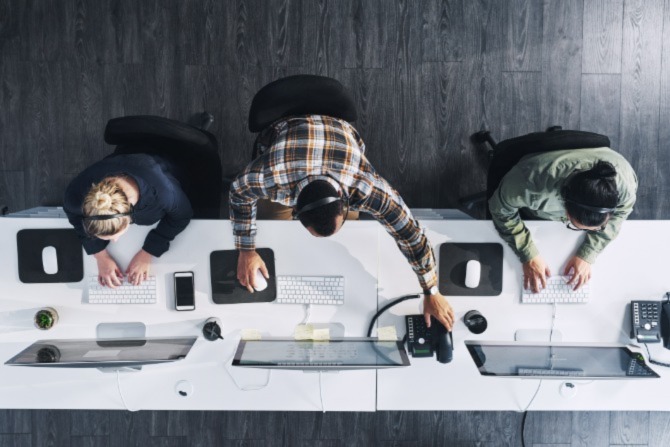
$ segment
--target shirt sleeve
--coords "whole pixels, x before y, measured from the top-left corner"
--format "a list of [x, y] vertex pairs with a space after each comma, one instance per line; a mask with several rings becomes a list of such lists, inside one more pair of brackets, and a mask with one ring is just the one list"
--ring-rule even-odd
[[423, 230], [413, 216], [401, 197], [384, 179], [375, 174], [375, 178], [372, 191], [357, 208], [362, 211], [370, 213], [374, 218], [384, 226], [386, 230], [395, 240], [397, 245], [417, 276], [422, 288], [428, 289], [437, 284], [437, 279], [434, 254], [427, 238]]
[[189, 223], [193, 214], [191, 203], [181, 188], [177, 187], [173, 187], [165, 208], [166, 214], [162, 217], [157, 226], [148, 233], [143, 246], [143, 249], [152, 256], [159, 257], [169, 249], [170, 242], [180, 233], [184, 230]]
[[230, 218], [232, 222], [235, 246], [239, 250], [255, 250], [257, 199], [268, 197], [264, 182], [264, 177], [262, 173], [262, 164], [259, 157], [235, 179], [230, 188], [229, 199]]
[[502, 238], [516, 254], [522, 263], [529, 261], [539, 254], [529, 231], [520, 216], [519, 209], [528, 206], [529, 202], [528, 193], [528, 185], [526, 180], [518, 169], [513, 168], [503, 179], [497, 189], [489, 200], [489, 210], [495, 227]]

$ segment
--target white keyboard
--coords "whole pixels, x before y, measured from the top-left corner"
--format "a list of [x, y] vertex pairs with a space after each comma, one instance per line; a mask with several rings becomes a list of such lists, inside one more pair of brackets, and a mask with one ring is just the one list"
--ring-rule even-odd
[[569, 276], [552, 276], [547, 278], [547, 287], [538, 293], [534, 293], [525, 289], [522, 290], [522, 303], [531, 304], [544, 304], [548, 303], [567, 304], [583, 304], [588, 302], [590, 295], [588, 283], [582, 286], [576, 291], [573, 290], [573, 286], [567, 284]]
[[516, 373], [520, 376], [546, 376], [569, 377], [584, 377], [585, 373], [582, 369], [555, 369], [533, 368], [527, 368], [519, 367]]
[[276, 302], [284, 304], [319, 304], [340, 305], [344, 303], [344, 277], [340, 276], [277, 276], [277, 295]]
[[122, 285], [115, 288], [108, 287], [104, 287], [99, 284], [97, 276], [92, 276], [89, 281], [86, 300], [83, 302], [93, 304], [153, 304], [157, 302], [156, 289], [156, 280], [155, 276], [150, 276], [138, 286], [133, 285], [127, 281], [127, 277], [123, 278]]

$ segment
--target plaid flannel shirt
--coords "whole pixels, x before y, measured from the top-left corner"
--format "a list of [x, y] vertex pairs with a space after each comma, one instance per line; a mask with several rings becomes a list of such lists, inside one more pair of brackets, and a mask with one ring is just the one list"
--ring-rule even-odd
[[325, 116], [312, 115], [287, 118], [274, 123], [259, 134], [255, 144], [259, 154], [235, 180], [230, 189], [230, 216], [233, 226], [236, 248], [242, 250], [251, 250], [255, 248], [256, 221], [256, 204], [258, 199], [267, 199], [291, 207], [296, 205], [298, 195], [304, 186], [316, 179], [329, 181], [337, 188], [345, 188], [351, 209], [368, 213], [381, 223], [392, 237], [418, 277], [422, 287], [427, 289], [437, 284], [434, 256], [430, 244], [423, 231], [398, 193], [381, 177], [377, 174], [364, 155], [365, 145], [357, 131], [345, 121]]

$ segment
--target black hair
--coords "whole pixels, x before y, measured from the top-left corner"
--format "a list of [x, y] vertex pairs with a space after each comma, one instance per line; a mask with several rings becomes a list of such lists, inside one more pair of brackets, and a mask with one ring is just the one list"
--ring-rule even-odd
[[593, 227], [603, 225], [613, 210], [618, 204], [619, 197], [615, 180], [617, 172], [611, 163], [599, 160], [591, 169], [578, 172], [569, 178], [562, 190], [562, 194], [567, 212], [576, 222], [584, 226]]
[[[311, 228], [318, 234], [322, 236], [330, 236], [337, 230], [336, 218], [343, 214], [343, 200], [336, 201], [302, 213], [298, 217], [301, 223], [307, 228]], [[299, 210], [309, 204], [321, 199], [328, 197], [339, 197], [338, 191], [329, 182], [322, 180], [316, 180], [307, 184], [300, 193], [297, 200], [297, 209]]]

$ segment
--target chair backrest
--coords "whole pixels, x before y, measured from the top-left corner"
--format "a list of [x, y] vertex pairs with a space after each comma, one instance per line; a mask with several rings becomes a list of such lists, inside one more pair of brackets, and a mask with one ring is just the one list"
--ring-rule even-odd
[[281, 118], [296, 115], [326, 115], [352, 122], [357, 119], [355, 105], [349, 93], [339, 81], [327, 77], [312, 75], [295, 75], [279, 79], [266, 85], [257, 92], [252, 101], [249, 114], [248, 127], [251, 132], [260, 132], [269, 125]]
[[220, 217], [221, 194], [223, 181], [221, 160], [218, 151], [216, 139], [212, 134], [178, 121], [156, 116], [143, 115], [122, 117], [109, 120], [105, 129], [104, 139], [108, 144], [117, 145], [114, 155], [143, 153], [162, 156], [175, 162], [178, 169], [177, 176], [192, 205], [195, 218], [211, 219]]
[[584, 149], [610, 146], [610, 140], [606, 136], [590, 132], [571, 130], [556, 130], [554, 131], [532, 133], [503, 141], [496, 145], [493, 157], [490, 164], [487, 177], [487, 198], [491, 197], [498, 187], [503, 178], [524, 156], [535, 153], [548, 152], [560, 150]]

